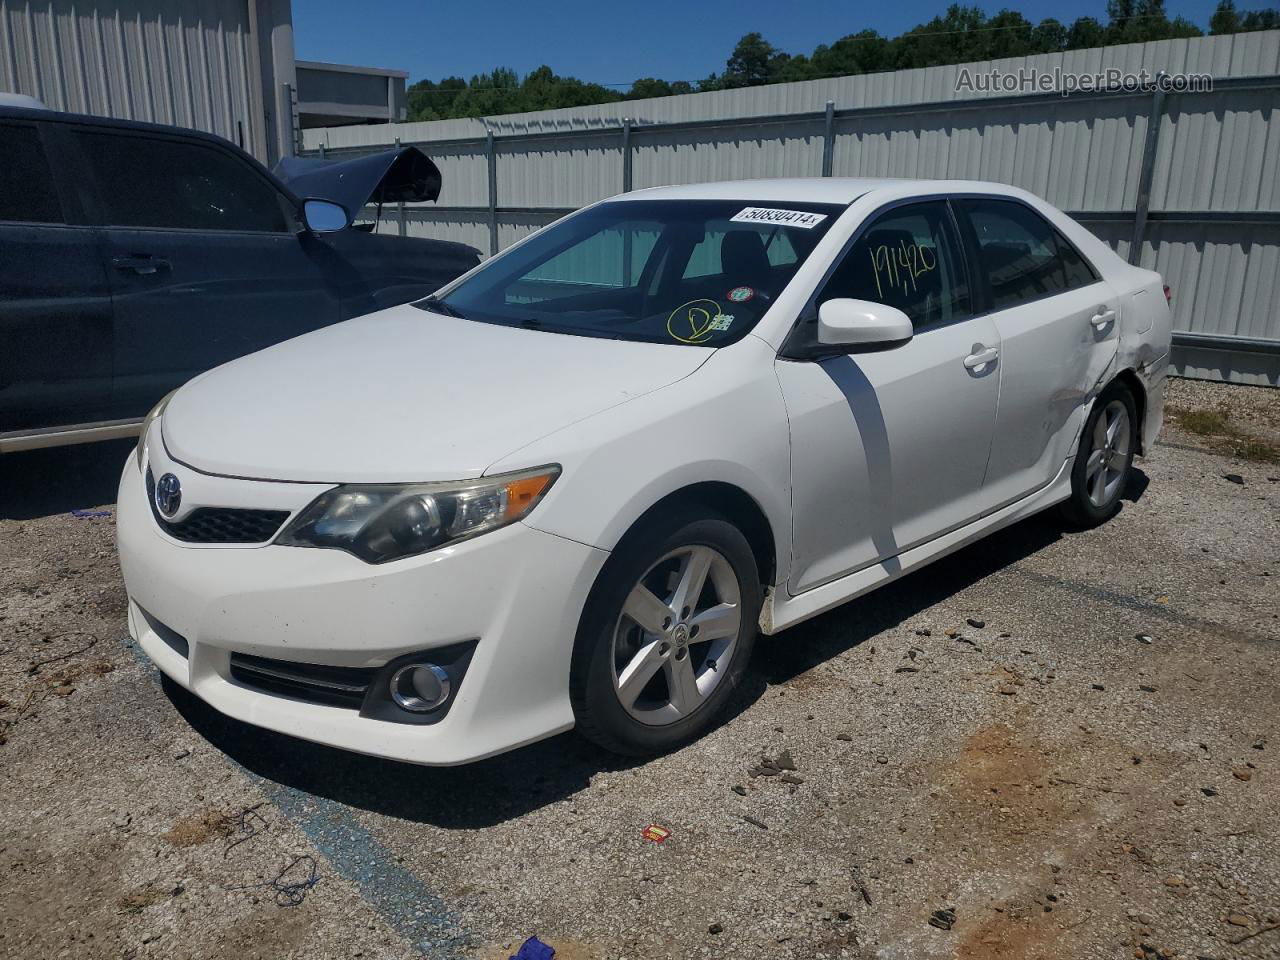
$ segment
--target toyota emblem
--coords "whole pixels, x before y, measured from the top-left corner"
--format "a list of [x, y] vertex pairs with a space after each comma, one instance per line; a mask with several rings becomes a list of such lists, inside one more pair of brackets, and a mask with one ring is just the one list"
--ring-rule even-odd
[[180, 479], [172, 473], [165, 473], [156, 484], [154, 495], [155, 506], [165, 518], [173, 518], [180, 506], [182, 497]]

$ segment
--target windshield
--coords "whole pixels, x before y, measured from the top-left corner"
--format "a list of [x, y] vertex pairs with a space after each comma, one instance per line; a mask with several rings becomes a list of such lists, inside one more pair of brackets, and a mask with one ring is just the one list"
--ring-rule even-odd
[[421, 302], [416, 306], [478, 321], [604, 338], [716, 347], [736, 341], [750, 331], [842, 211], [842, 205], [711, 200], [627, 200], [598, 205], [545, 230], [463, 282], [444, 297]]

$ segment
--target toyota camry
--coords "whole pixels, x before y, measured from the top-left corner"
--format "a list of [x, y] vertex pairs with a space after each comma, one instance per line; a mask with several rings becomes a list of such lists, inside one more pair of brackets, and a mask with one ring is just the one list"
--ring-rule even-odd
[[265, 728], [363, 753], [434, 765], [468, 762], [573, 728], [609, 749], [634, 755], [670, 750], [714, 726], [742, 680], [759, 635], [775, 635], [1020, 519], [1054, 506], [1076, 527], [1099, 524], [1118, 512], [1132, 462], [1159, 432], [1170, 340], [1168, 294], [1159, 275], [1130, 265], [1069, 217], [1024, 190], [984, 182], [830, 179], [731, 182], [641, 190], [590, 206], [528, 237], [427, 298], [325, 328], [220, 366], [181, 387], [153, 410], [119, 484], [118, 537], [132, 635], [164, 674], [226, 714]]

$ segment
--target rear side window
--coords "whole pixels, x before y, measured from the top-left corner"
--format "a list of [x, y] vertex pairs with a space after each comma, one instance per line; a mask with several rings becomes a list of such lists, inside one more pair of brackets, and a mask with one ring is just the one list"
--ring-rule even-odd
[[226, 152], [200, 144], [148, 137], [81, 131], [79, 135], [96, 180], [106, 225], [242, 232], [285, 232], [289, 230], [285, 198], [246, 162]]
[[51, 171], [36, 128], [32, 126], [0, 124], [0, 221], [51, 223], [64, 223], [64, 218], [54, 186]]
[[852, 298], [886, 304], [906, 312], [917, 331], [963, 318], [970, 314], [969, 293], [959, 246], [944, 202], [929, 201], [896, 208], [876, 218], [863, 232], [827, 282], [817, 302], [835, 298]]
[[982, 268], [990, 282], [992, 309], [999, 310], [1092, 284], [1099, 278], [1092, 268], [1066, 239], [1042, 217], [1025, 205], [1011, 201], [976, 199], [965, 199], [957, 202], [957, 207], [971, 224]]

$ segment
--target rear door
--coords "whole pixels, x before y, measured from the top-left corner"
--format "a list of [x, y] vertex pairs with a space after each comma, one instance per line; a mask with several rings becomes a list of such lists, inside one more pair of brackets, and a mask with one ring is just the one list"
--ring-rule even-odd
[[984, 489], [985, 509], [992, 510], [1021, 498], [1050, 483], [1071, 454], [1089, 399], [1117, 354], [1120, 304], [1112, 289], [1078, 251], [1038, 212], [1017, 200], [985, 197], [956, 199], [956, 210], [976, 263], [978, 301], [996, 327], [1001, 343], [1001, 379], [999, 408]]
[[[779, 359], [777, 367], [791, 429], [794, 532], [794, 558], [790, 590], [794, 595], [879, 561], [891, 570], [898, 554], [974, 519], [981, 511], [982, 488], [999, 396], [999, 338], [992, 320], [972, 315], [965, 258], [945, 200], [932, 200], [895, 207], [872, 218], [815, 296], [814, 304], [841, 297], [875, 301], [903, 310], [913, 321], [914, 337], [902, 346], [811, 361]], [[817, 320], [806, 315], [798, 334]]]
[[74, 184], [49, 163], [59, 155], [46, 143], [47, 124], [0, 120], [0, 434], [107, 420], [113, 362], [111, 301], [101, 254], [99, 233], [83, 221]]
[[340, 319], [338, 304], [316, 251], [321, 242], [310, 233], [299, 234], [292, 202], [257, 166], [235, 151], [207, 141], [149, 132], [83, 127], [75, 132], [96, 189], [97, 212], [106, 234], [106, 257], [116, 315], [113, 406], [118, 416], [140, 416], [164, 394], [206, 369]]

